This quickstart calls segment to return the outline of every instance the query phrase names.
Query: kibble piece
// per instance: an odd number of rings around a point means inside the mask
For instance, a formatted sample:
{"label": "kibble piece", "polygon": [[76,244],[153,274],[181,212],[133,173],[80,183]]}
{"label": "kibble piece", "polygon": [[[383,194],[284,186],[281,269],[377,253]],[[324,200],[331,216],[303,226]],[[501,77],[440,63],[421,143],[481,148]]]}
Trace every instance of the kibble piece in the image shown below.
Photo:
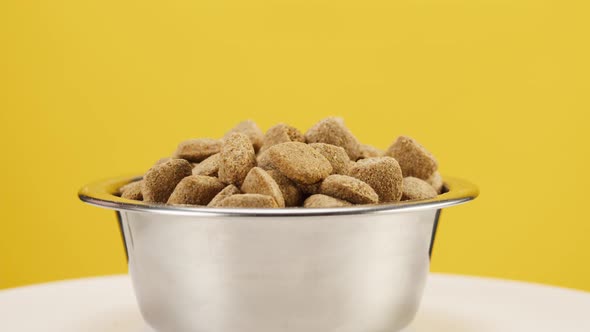
{"label": "kibble piece", "polygon": [[263,143],[261,151],[263,151],[274,145],[287,142],[305,142],[305,139],[302,133],[297,129],[282,123],[277,125],[276,125],[267,130],[266,134],[264,136]]}
{"label": "kibble piece", "polygon": [[221,154],[217,153],[209,157],[193,167],[192,174],[194,175],[217,176],[220,164]]}
{"label": "kibble piece", "polygon": [[338,207],[351,206],[352,204],[346,201],[325,195],[321,194],[316,194],[307,198],[304,202],[304,208],[321,208]]}
{"label": "kibble piece", "polygon": [[227,184],[233,184],[239,187],[252,167],[256,166],[256,158],[254,149],[250,140],[245,134],[239,133],[230,133],[224,140],[220,155],[220,163],[218,172],[218,176],[221,181]]}
{"label": "kibble piece", "polygon": [[168,200],[168,204],[206,205],[226,186],[215,177],[196,175],[191,175],[181,180],[178,184]]}
{"label": "kibble piece", "polygon": [[356,137],[345,127],[344,122],[341,118],[333,117],[329,117],[322,120],[316,124],[305,133],[305,138],[308,143],[325,143],[343,147],[351,160],[357,160],[360,155],[360,144]]}
{"label": "kibble piece", "polygon": [[438,194],[442,193],[443,185],[444,187],[443,180],[441,174],[437,171],[427,179],[425,181],[433,187]]}
{"label": "kibble piece", "polygon": [[295,183],[290,180],[277,170],[271,169],[266,171],[275,181],[279,187],[283,196],[285,202],[285,206],[290,207],[296,206],[300,206],[303,199],[303,195],[301,191]]}
{"label": "kibble piece", "polygon": [[321,181],[316,183],[310,184],[299,184],[297,185],[301,192],[307,195],[319,194],[320,193]]}
{"label": "kibble piece", "polygon": [[262,168],[265,170],[275,169],[275,168],[272,164],[268,150],[266,150],[258,153],[256,157],[257,162],[257,166]]}
{"label": "kibble piece", "polygon": [[119,189],[122,198],[141,201],[143,198],[141,190],[141,184],[142,180],[138,181],[132,182],[124,186],[123,186]]}
{"label": "kibble piece", "polygon": [[255,167],[250,170],[245,179],[241,187],[241,191],[245,193],[267,195],[273,197],[277,203],[278,207],[285,207],[285,201],[283,197],[282,193],[278,185],[274,179],[264,170],[258,167]]}
{"label": "kibble piece", "polygon": [[384,153],[385,152],[373,146],[366,144],[361,144],[360,147],[360,152],[359,159],[362,159],[374,157],[379,157],[383,155]]}
{"label": "kibble piece", "polygon": [[275,200],[271,196],[258,194],[237,194],[228,197],[224,199],[218,203],[217,207],[225,207],[248,208],[277,208],[278,206]]}
{"label": "kibble piece", "polygon": [[320,189],[320,193],[350,202],[356,204],[372,204],[378,202],[378,195],[368,184],[358,179],[349,176],[333,174],[327,177],[322,183]]}
{"label": "kibble piece", "polygon": [[168,157],[165,157],[161,158],[157,161],[156,161],[155,165],[161,164],[166,162],[172,159],[173,158]]}
{"label": "kibble piece", "polygon": [[346,175],[348,170],[350,160],[345,150],[341,147],[329,144],[323,143],[311,143],[313,144],[308,144],[322,154],[330,163],[333,169],[332,174],[342,174]]}
{"label": "kibble piece", "polygon": [[376,157],[372,158],[361,159],[352,165],[349,171],[349,175],[363,181],[371,186],[379,196],[379,202],[383,203],[390,202],[396,202],[400,200],[402,195],[402,181],[403,177],[401,168],[396,160],[390,157]]}
{"label": "kibble piece", "polygon": [[405,177],[403,180],[403,192],[402,199],[403,201],[410,200],[414,200],[427,199],[432,198],[437,196],[437,194],[433,187],[423,180],[415,177]]}
{"label": "kibble piece", "polygon": [[297,183],[304,184],[310,184],[318,182],[329,175],[332,171],[332,167],[329,161],[319,152],[305,143],[297,142],[288,142],[272,146],[267,151],[269,160],[273,167],[280,171],[283,175]]}
{"label": "kibble piece", "polygon": [[219,153],[222,145],[222,141],[214,139],[206,138],[201,138],[197,139],[192,139],[186,140],[180,143],[174,155],[175,157],[187,160],[191,162],[199,162],[205,159],[214,154]]}
{"label": "kibble piece", "polygon": [[160,203],[166,203],[178,183],[184,178],[192,174],[192,167],[190,163],[183,159],[172,159],[161,164],[152,166],[144,176],[141,187],[142,195],[145,202]]}
{"label": "kibble piece", "polygon": [[386,152],[386,155],[395,158],[398,162],[402,170],[404,177],[412,176],[422,179],[427,179],[438,169],[438,164],[434,156],[415,140],[407,136],[399,136]]}
{"label": "kibble piece", "polygon": [[239,123],[224,136],[224,138],[228,137],[231,133],[241,133],[246,135],[250,140],[256,152],[261,148],[264,136],[263,132],[257,125],[254,121],[250,120],[246,120]]}
{"label": "kibble piece", "polygon": [[212,207],[216,207],[221,201],[230,196],[237,194],[241,194],[241,191],[235,186],[231,184],[227,186],[222,190],[211,200],[207,206]]}

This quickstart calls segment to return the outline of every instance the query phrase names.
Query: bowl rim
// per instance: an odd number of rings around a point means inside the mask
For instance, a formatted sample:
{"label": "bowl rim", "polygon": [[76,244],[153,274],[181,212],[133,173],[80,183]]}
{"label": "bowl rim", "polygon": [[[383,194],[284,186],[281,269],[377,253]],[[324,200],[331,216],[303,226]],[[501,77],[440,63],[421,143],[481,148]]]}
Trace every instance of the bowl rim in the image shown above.
{"label": "bowl rim", "polygon": [[405,201],[394,203],[331,208],[303,208],[299,207],[279,208],[216,208],[199,206],[155,204],[126,199],[115,195],[120,187],[128,183],[141,179],[143,177],[135,175],[136,176],[121,176],[94,182],[83,186],[78,193],[80,200],[94,206],[120,211],[151,213],[173,215],[219,217],[288,217],[358,215],[362,214],[403,213],[445,208],[467,202],[476,198],[479,193],[477,186],[463,179],[452,177],[443,177],[447,191],[434,198],[425,200]]}

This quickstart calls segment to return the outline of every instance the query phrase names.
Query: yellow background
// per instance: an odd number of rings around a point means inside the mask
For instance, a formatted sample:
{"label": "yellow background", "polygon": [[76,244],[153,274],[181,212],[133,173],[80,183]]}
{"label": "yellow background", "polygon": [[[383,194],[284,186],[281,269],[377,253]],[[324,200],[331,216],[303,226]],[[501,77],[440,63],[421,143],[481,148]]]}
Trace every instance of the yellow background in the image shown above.
{"label": "yellow background", "polygon": [[278,0],[69,1],[8,1],[0,5],[0,145],[2,158],[0,173],[0,288],[59,279],[126,272],[125,259],[113,212],[84,205],[76,197],[77,189],[85,183],[106,177],[145,171],[155,160],[172,152],[180,140],[192,137],[218,137],[240,120],[251,117],[265,129],[282,120],[304,130],[326,115],[341,115],[361,140],[386,148],[399,133],[414,136],[438,157],[442,172],[470,179],[481,187],[481,197],[473,203],[444,211],[431,270],[533,281],[590,290],[590,219],[587,204],[590,185],[589,58],[589,14],[587,1],[493,0],[402,1]]}

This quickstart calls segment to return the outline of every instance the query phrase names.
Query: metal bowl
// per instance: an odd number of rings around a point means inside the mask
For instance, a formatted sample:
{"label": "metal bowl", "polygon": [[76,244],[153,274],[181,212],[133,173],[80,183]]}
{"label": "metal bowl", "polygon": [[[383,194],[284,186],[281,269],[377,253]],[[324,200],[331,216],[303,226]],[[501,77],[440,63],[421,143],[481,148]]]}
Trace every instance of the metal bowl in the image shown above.
{"label": "metal bowl", "polygon": [[313,209],[295,208],[273,209],[245,209],[165,206],[127,200],[114,195],[118,188],[134,179],[130,176],[102,181],[83,187],[78,194],[81,199],[90,204],[118,211],[128,253],[129,269],[142,316],[157,332],[396,332],[409,324],[417,311],[429,268],[429,252],[434,227],[441,209],[469,201],[478,195],[477,187],[463,180],[445,177],[446,192],[433,199],[384,205]]}

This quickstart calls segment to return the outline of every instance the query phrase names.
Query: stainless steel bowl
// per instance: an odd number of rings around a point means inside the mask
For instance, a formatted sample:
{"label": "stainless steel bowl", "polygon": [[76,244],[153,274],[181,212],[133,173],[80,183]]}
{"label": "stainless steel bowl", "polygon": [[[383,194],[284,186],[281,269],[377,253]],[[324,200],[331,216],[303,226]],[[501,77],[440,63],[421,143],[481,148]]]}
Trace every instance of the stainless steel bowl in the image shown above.
{"label": "stainless steel bowl", "polygon": [[163,206],[127,200],[114,195],[117,188],[133,179],[127,177],[102,181],[82,188],[79,195],[82,200],[93,205],[117,210],[120,214],[129,262],[129,270],[143,317],[157,332],[396,332],[410,323],[417,311],[429,268],[429,250],[433,229],[440,209],[468,201],[478,196],[477,188],[467,181],[445,177],[447,192],[430,200],[384,205],[323,209],[288,208],[284,209],[231,209]]}

